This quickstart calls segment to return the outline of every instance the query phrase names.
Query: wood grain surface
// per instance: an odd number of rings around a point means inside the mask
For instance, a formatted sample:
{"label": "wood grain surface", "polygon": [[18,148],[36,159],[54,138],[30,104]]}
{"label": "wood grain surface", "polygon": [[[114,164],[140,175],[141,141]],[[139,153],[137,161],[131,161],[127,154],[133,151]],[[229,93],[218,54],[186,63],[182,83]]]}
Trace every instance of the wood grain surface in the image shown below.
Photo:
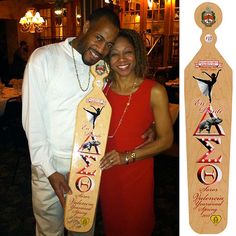
{"label": "wood grain surface", "polygon": [[184,83],[186,126],[186,139],[187,155],[188,177],[189,209],[189,221],[192,229],[198,233],[218,233],[224,230],[227,224],[228,190],[230,155],[231,122],[232,106],[232,72],[230,67],[215,47],[216,39],[215,29],[220,25],[222,18],[222,13],[219,7],[215,4],[206,2],[200,5],[195,12],[195,19],[196,23],[202,30],[201,42],[202,46],[199,51],[185,69],[184,74]]}
{"label": "wood grain surface", "polygon": [[105,152],[108,132],[111,114],[111,107],[102,91],[103,87],[103,81],[107,74],[106,65],[102,61],[91,67],[90,73],[94,76],[93,88],[91,92],[79,103],[77,111],[75,132],[70,174],[69,181],[69,185],[73,193],[72,195],[67,195],[66,199],[66,203],[64,221],[65,226],[68,230],[78,232],[86,232],[90,230],[93,224],[95,215],[101,175],[101,170],[99,166],[100,159],[104,156]]}

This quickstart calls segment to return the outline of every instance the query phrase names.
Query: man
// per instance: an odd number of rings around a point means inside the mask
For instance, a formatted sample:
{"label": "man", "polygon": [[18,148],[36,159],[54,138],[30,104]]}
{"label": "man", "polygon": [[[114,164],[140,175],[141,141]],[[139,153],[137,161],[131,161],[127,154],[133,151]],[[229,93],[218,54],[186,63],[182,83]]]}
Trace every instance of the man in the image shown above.
{"label": "man", "polygon": [[[64,194],[70,194],[70,189],[67,183],[66,176],[70,168],[70,161],[73,142],[75,121],[77,105],[91,89],[92,85],[92,80],[89,73],[89,66],[94,64],[107,55],[114,42],[119,30],[119,18],[110,10],[106,8],[96,9],[84,25],[82,34],[77,38],[68,38],[63,42],[42,47],[35,50],[31,56],[25,71],[23,85],[23,109],[22,113],[23,126],[27,136],[32,164],[32,191],[33,209],[36,220],[36,235],[58,236],[64,235],[63,216],[63,210],[65,202]],[[94,227],[91,232],[78,234],[69,231],[67,235],[93,235]]]}

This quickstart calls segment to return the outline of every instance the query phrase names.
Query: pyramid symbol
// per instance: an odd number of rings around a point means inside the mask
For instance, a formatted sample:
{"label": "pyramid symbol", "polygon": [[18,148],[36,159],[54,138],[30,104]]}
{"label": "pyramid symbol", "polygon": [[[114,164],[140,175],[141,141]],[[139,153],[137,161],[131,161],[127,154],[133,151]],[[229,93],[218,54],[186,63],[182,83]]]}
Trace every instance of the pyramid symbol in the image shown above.
{"label": "pyramid symbol", "polygon": [[[225,136],[225,133],[223,129],[220,124],[223,121],[219,118],[218,118],[211,105],[209,105],[202,117],[193,135],[196,136]],[[212,133],[211,130],[212,126],[215,126],[216,130],[216,132]]]}
{"label": "pyramid symbol", "polygon": [[92,132],[91,134],[89,134],[80,147],[78,151],[82,153],[86,153],[100,155],[99,144],[100,146],[101,142],[97,140],[93,134]]}

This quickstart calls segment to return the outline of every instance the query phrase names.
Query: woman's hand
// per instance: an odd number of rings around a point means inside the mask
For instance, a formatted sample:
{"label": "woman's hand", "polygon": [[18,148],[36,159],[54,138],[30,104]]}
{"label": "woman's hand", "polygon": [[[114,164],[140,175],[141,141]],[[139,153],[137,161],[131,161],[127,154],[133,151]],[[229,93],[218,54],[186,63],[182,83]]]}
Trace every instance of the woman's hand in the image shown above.
{"label": "woman's hand", "polygon": [[100,164],[100,168],[103,170],[111,168],[112,166],[126,164],[126,154],[124,153],[120,153],[114,150],[113,150],[110,152],[105,154],[105,156],[101,159]]}

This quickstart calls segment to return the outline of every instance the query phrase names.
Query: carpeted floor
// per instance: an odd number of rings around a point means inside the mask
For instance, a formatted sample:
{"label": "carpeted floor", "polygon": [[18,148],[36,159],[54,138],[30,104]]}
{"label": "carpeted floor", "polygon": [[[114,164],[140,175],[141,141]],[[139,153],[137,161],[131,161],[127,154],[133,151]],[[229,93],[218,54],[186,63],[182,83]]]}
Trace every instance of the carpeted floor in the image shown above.
{"label": "carpeted floor", "polygon": [[[30,160],[25,140],[23,134],[5,133],[5,131],[1,129],[0,142],[0,226],[0,235],[5,236],[34,236],[35,221],[32,212],[30,175]],[[175,150],[175,157],[172,153],[159,155],[155,157],[155,206],[156,218],[157,218],[155,231],[153,232],[153,236],[179,236],[179,187],[178,183],[179,171],[179,164],[178,155]],[[95,236],[104,236],[102,220],[99,208],[96,223],[96,231]]]}

